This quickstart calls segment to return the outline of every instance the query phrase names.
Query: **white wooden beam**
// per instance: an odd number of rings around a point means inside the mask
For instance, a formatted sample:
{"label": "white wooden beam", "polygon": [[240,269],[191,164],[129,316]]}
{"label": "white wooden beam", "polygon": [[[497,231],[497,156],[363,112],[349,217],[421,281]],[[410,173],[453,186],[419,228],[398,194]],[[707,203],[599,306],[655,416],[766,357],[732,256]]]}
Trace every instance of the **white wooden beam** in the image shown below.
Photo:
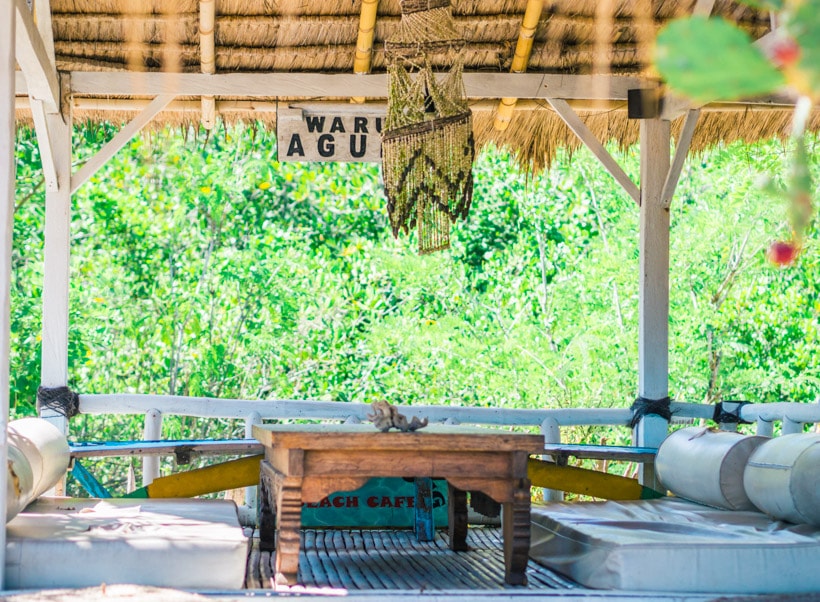
{"label": "white wooden beam", "polygon": [[16,38],[15,51],[17,60],[26,78],[28,92],[30,96],[43,102],[47,112],[52,113],[58,113],[60,109],[60,90],[58,77],[54,63],[49,60],[48,52],[41,36],[36,27],[31,13],[26,4],[25,0],[13,0],[16,10],[16,23],[18,34]]}
{"label": "white wooden beam", "polygon": [[50,4],[52,0],[33,0],[33,13],[38,31],[41,37],[45,51],[51,65],[56,65],[56,59],[53,35],[51,8]]}
{"label": "white wooden beam", "polygon": [[[649,400],[659,400],[668,396],[669,267],[669,211],[662,206],[660,197],[670,166],[670,122],[658,119],[648,119],[640,122],[641,193],[640,224],[639,338],[638,395]],[[637,446],[659,446],[667,434],[668,424],[663,418],[651,414],[644,417],[637,426],[634,439]],[[640,479],[645,485],[656,488],[653,466],[645,465]]]}
{"label": "white wooden beam", "polygon": [[[0,468],[0,516],[5,517],[7,509],[6,493],[8,485],[9,473],[7,469],[8,449],[7,427],[9,416],[10,367],[10,295],[13,218],[15,198],[16,161],[15,148],[15,25],[15,6],[10,2],[0,2],[0,229],[4,236],[0,248]],[[4,589],[6,549],[6,530],[4,525],[0,530],[0,588]]]}
{"label": "white wooden beam", "polygon": [[[140,112],[150,104],[151,99],[136,98],[82,97],[76,96],[71,99],[71,106],[75,111],[114,112]],[[386,101],[369,102],[363,106],[353,106],[337,100],[321,100],[315,101],[295,100],[287,103],[280,103],[281,107],[300,108],[310,107],[314,111],[355,114],[364,111],[369,113],[379,111],[386,113]],[[236,112],[253,113],[276,113],[277,102],[270,100],[245,99],[243,100],[220,100],[216,102],[216,113]],[[566,102],[577,112],[626,112],[627,104],[623,101],[598,101],[572,100]],[[725,113],[736,112],[749,113],[751,106],[741,103],[711,103],[700,108],[701,114],[715,112]],[[201,103],[196,100],[173,100],[163,111],[195,113],[201,110]],[[474,112],[496,111],[498,105],[495,99],[483,99],[470,102],[470,109]],[[773,102],[756,104],[751,107],[755,112],[767,110],[794,110],[794,103],[781,102],[777,104]],[[535,98],[517,102],[517,107],[523,110],[545,110],[544,102]],[[31,110],[31,103],[28,97],[17,96],[15,107],[19,110]]]}
{"label": "white wooden beam", "polygon": [[[69,91],[78,96],[155,96],[161,94],[172,94],[176,96],[195,96],[210,95],[243,98],[271,97],[312,98],[334,97],[339,98],[364,97],[374,99],[387,99],[387,74],[255,73],[225,73],[212,75],[196,73],[126,72],[94,72],[72,71]],[[628,90],[656,84],[639,77],[612,75],[606,76],[541,74],[533,73],[464,73],[466,94],[471,100],[490,99],[498,100],[503,93],[521,99],[542,99],[558,98],[572,101],[597,100],[626,101]],[[768,106],[775,105],[794,106],[796,97],[777,94],[759,98],[739,100],[741,104]],[[594,83],[597,77],[604,77],[604,86]]]}
{"label": "white wooden beam", "polygon": [[139,131],[173,100],[174,94],[163,94],[156,97],[140,114],[127,124],[71,178],[71,190],[72,194],[115,154]]}
{"label": "white wooden beam", "polygon": [[567,125],[600,161],[604,167],[636,202],[640,204],[641,196],[640,190],[618,164],[612,156],[583,122],[578,115],[565,100],[557,99],[548,99],[549,103]]}
{"label": "white wooden beam", "polygon": [[[349,98],[353,96],[363,96],[369,98],[387,98],[387,74],[255,73],[227,73],[211,75],[198,73],[122,72],[87,72],[77,71],[71,73],[71,92],[81,95],[146,95],[171,94],[179,96],[202,95],[245,97],[275,96],[320,98],[325,97]],[[468,98],[476,99],[487,98],[497,99],[502,93],[524,99],[548,98],[618,100],[627,100],[627,90],[647,85],[645,80],[639,77],[611,75],[606,77],[603,87],[592,75],[561,75],[526,73],[521,74],[468,72],[463,75]]]}
{"label": "white wooden beam", "polygon": [[670,205],[676,189],[684,163],[687,157],[693,136],[701,111],[701,109],[690,109],[687,113],[677,144],[673,160],[662,189],[661,196],[661,204],[663,208],[668,209]]}
{"label": "white wooden beam", "polygon": [[[56,191],[58,187],[58,179],[51,139],[51,135],[48,129],[47,110],[46,103],[30,95],[32,117],[34,122],[44,178],[47,191]],[[45,57],[51,69],[56,69],[50,4],[49,0],[34,0],[33,6],[37,29],[42,44]],[[58,113],[62,107],[58,106]]]}

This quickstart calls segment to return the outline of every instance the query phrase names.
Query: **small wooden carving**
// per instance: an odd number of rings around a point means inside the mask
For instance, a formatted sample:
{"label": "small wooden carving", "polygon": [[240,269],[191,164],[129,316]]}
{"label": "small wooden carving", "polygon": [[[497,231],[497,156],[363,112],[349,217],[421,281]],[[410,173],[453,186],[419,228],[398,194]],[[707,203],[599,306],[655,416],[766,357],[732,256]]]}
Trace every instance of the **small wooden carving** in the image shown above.
{"label": "small wooden carving", "polygon": [[428,425],[428,418],[420,420],[414,416],[409,422],[406,417],[398,412],[398,408],[385,401],[377,401],[372,403],[373,413],[367,414],[367,418],[382,432],[388,432],[392,427],[404,432],[415,431]]}

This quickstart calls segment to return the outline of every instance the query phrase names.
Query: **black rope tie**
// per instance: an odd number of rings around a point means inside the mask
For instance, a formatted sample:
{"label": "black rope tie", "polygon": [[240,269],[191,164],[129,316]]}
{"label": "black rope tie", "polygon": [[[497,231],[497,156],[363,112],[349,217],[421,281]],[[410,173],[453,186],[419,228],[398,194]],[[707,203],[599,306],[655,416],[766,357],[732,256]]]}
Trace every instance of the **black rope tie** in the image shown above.
{"label": "black rope tie", "polygon": [[38,415],[42,415],[43,410],[50,410],[68,418],[72,417],[79,414],[79,395],[71,390],[67,386],[59,387],[41,387],[38,388],[37,397],[37,409]]}
{"label": "black rope tie", "polygon": [[673,413],[670,408],[671,401],[669,397],[654,400],[638,396],[630,408],[632,412],[632,418],[629,424],[631,428],[635,428],[644,416],[651,415],[656,415],[661,417],[670,422]]}
{"label": "black rope tie", "polygon": [[753,424],[741,418],[740,414],[743,407],[752,403],[748,401],[732,400],[726,401],[718,402],[715,406],[713,417],[713,421],[719,424]]}

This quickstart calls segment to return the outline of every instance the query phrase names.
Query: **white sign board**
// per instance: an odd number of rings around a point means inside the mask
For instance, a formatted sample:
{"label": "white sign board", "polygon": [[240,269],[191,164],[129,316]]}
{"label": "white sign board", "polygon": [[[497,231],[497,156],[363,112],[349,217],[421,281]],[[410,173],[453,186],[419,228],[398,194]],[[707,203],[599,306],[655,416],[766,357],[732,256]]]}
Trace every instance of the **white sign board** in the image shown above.
{"label": "white sign board", "polygon": [[323,162],[333,161],[344,162],[381,162],[381,133],[385,120],[386,107],[356,110],[355,105],[348,105],[334,110],[334,106],[316,109],[280,109],[277,113],[278,160],[292,162],[318,161]]}

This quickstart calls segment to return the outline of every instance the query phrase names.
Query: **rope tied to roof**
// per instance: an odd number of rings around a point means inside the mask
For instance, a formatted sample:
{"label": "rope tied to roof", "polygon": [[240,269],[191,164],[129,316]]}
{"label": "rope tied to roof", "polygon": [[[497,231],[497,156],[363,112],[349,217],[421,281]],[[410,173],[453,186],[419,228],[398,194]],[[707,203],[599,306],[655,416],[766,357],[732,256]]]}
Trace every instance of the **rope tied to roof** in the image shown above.
{"label": "rope tied to roof", "polygon": [[[388,110],[382,140],[383,171],[388,211],[393,235],[418,229],[419,252],[424,254],[450,247],[450,222],[466,217],[472,198],[472,163],[475,155],[471,112],[467,104],[463,80],[463,59],[460,54],[465,42],[454,28],[449,0],[402,0],[402,19],[398,31],[384,43],[388,62]],[[449,71],[440,79],[433,73],[431,56],[444,53],[443,62],[450,64]]]}
{"label": "rope tied to roof", "polygon": [[667,421],[671,420],[673,413],[671,409],[671,401],[669,397],[665,397],[660,399],[650,399],[638,396],[633,403],[630,408],[632,412],[632,417],[629,424],[630,428],[635,428],[642,419],[648,415],[656,415],[662,417]]}
{"label": "rope tied to roof", "polygon": [[80,413],[79,408],[79,395],[66,386],[56,387],[46,387],[40,386],[37,392],[37,402],[36,404],[38,415],[42,415],[43,410],[50,410],[67,418],[71,418]]}

